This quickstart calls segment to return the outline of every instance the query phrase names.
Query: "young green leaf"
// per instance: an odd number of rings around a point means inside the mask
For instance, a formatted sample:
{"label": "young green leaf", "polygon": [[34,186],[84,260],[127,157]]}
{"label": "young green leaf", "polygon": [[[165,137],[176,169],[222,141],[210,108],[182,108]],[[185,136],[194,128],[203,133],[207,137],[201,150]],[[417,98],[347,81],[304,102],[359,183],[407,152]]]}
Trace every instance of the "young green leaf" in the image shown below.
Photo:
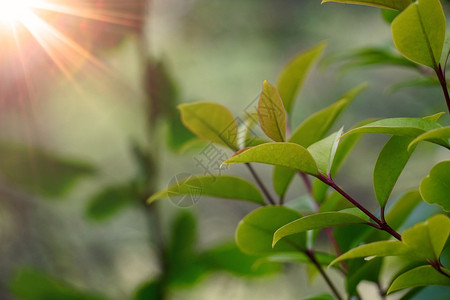
{"label": "young green leaf", "polygon": [[438,263],[439,258],[448,238],[450,231],[450,220],[447,216],[440,214],[430,217],[427,221],[419,223],[408,229],[402,234],[403,243],[411,249],[416,257],[424,259],[430,259]]}
{"label": "young green leaf", "polygon": [[255,210],[242,219],[237,228],[236,233],[236,242],[238,246],[244,253],[256,255],[266,255],[283,252],[297,252],[305,249],[306,245],[306,235],[303,233],[297,234],[279,243],[276,247],[272,248],[272,240],[274,232],[280,227],[301,217],[301,214],[291,209],[281,206],[267,206]]}
{"label": "young green leaf", "polygon": [[275,87],[265,80],[263,84],[263,89],[259,99],[258,106],[258,119],[261,127],[265,134],[273,140],[277,142],[284,142],[286,137],[286,113],[280,95]]}
{"label": "young green leaf", "polygon": [[326,212],[322,213],[319,213],[301,218],[283,226],[278,229],[275,233],[273,237],[273,247],[282,239],[291,235],[308,231],[308,230],[319,229],[328,227],[355,224],[362,224],[367,223],[367,220],[351,213],[345,212]]}
{"label": "young green leaf", "polygon": [[243,163],[255,162],[280,166],[303,172],[315,176],[319,175],[315,161],[308,150],[303,147],[293,143],[283,142],[278,143],[268,143],[253,147],[239,153],[225,161],[224,164]]}
{"label": "young green leaf", "polygon": [[258,189],[251,183],[241,178],[233,176],[200,176],[196,177],[190,177],[175,184],[162,191],[159,192],[151,196],[147,201],[148,204],[159,199],[167,197],[173,197],[187,195],[191,195],[200,193],[201,195],[215,197],[253,202],[259,204],[264,204],[264,200]]}
{"label": "young green leaf", "polygon": [[98,221],[102,221],[112,217],[116,214],[122,209],[134,202],[138,201],[136,192],[131,184],[127,183],[128,184],[115,185],[108,187],[96,194],[93,198],[89,200],[89,203],[86,209],[86,214],[88,218]]}
{"label": "young green leaf", "polygon": [[399,52],[409,59],[416,62],[430,67],[438,71],[438,66],[444,44],[446,23],[440,0],[419,0],[412,4],[401,13],[392,23],[392,32],[394,43]]}
{"label": "young green leaf", "polygon": [[445,211],[450,211],[450,203],[449,199],[450,191],[450,161],[443,161],[434,166],[430,172],[430,174],[421,181],[420,188],[420,193],[422,197],[427,203],[440,205]]}
{"label": "young green leaf", "polygon": [[181,113],[181,118],[184,125],[200,138],[228,147],[235,151],[238,149],[237,144],[237,140],[238,124],[230,111],[222,105],[210,102],[195,102],[197,103],[182,104],[178,106]]}
{"label": "young green leaf", "polygon": [[[349,91],[340,98],[340,100],[320,111],[312,115],[300,124],[289,139],[289,142],[296,143],[306,148],[324,138],[332,126],[340,115],[356,97],[358,95],[368,87],[368,83],[363,83]],[[295,174],[295,172],[291,170],[276,166],[274,169],[273,178],[274,188],[277,194],[281,196],[284,195]]]}
{"label": "young green leaf", "polygon": [[444,127],[442,128],[435,129],[424,133],[418,136],[409,144],[408,148],[410,148],[422,141],[426,141],[434,143],[450,149],[450,145],[449,141],[450,137],[450,127]]}
{"label": "young green leaf", "polygon": [[390,118],[388,119],[384,119],[372,122],[363,126],[355,128],[349,131],[342,136],[344,137],[351,134],[360,133],[375,133],[396,135],[401,136],[405,136],[416,137],[421,134],[428,131],[443,127],[435,121],[424,118]]}
{"label": "young green leaf", "polygon": [[397,256],[406,256],[410,254],[410,249],[400,241],[379,241],[360,246],[352,249],[335,259],[330,265],[331,266],[341,261],[350,259],[366,257],[374,257]]}
{"label": "young green leaf", "polygon": [[374,189],[376,197],[381,207],[384,208],[395,185],[399,177],[415,148],[408,150],[408,146],[413,138],[401,136],[393,136],[384,146],[379,155],[374,169],[373,178]]}
{"label": "young green leaf", "polygon": [[339,131],[332,134],[326,138],[319,141],[308,147],[308,150],[311,154],[316,162],[319,172],[324,175],[330,175],[337,149],[339,144],[340,138],[343,132],[343,127]]}
{"label": "young green leaf", "polygon": [[326,47],[326,42],[322,42],[310,49],[302,52],[286,65],[280,74],[278,79],[277,86],[287,112],[291,112],[297,96],[311,68],[321,55]]}
{"label": "young green leaf", "polygon": [[372,6],[391,9],[398,10],[402,10],[406,8],[407,6],[411,4],[411,0],[393,0],[395,1],[389,0],[322,0],[322,3],[331,2],[345,3],[356,4]]}
{"label": "young green leaf", "polygon": [[[431,266],[426,265],[418,267],[404,273],[395,279],[395,280],[390,287],[387,293],[388,294],[402,289],[421,286],[440,285],[446,286],[450,286],[450,278],[447,277],[440,273]],[[450,271],[444,269],[443,271],[450,275]]]}

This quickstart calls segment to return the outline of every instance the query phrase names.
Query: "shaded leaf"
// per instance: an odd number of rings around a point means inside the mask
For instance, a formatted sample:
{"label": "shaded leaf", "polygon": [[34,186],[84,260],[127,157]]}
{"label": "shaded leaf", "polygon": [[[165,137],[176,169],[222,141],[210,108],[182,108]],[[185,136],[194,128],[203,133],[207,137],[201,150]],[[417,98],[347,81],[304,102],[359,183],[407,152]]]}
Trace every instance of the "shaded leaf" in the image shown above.
{"label": "shaded leaf", "polygon": [[408,150],[408,144],[412,141],[413,137],[396,136],[392,136],[382,149],[379,155],[374,169],[373,178],[374,189],[376,197],[381,207],[384,208],[397,181],[405,166],[412,154],[415,148]]}
{"label": "shaded leaf", "polygon": [[311,68],[323,52],[326,46],[326,42],[322,42],[310,49],[302,52],[286,65],[280,74],[278,79],[277,86],[287,112],[291,112],[297,96]]}
{"label": "shaded leaf", "polygon": [[334,300],[334,297],[332,295],[323,293],[324,294],[314,295],[316,296],[306,298],[305,300]]}
{"label": "shaded leaf", "polygon": [[247,201],[259,204],[264,204],[264,200],[258,189],[251,183],[241,178],[233,176],[193,176],[182,180],[164,190],[153,195],[146,201],[149,203],[165,197],[174,197],[186,195],[199,195]]}
{"label": "shaded leaf", "polygon": [[322,3],[331,2],[347,3],[351,4],[355,4],[366,5],[384,8],[399,10],[401,11],[411,4],[411,0],[398,0],[394,1],[390,0],[322,0]]}
{"label": "shaded leaf", "polygon": [[185,127],[181,120],[181,114],[179,110],[175,111],[169,118],[167,134],[167,142],[170,148],[175,151],[179,151],[189,142],[195,139],[196,136],[189,130]]}
{"label": "shaded leaf", "polygon": [[158,300],[163,298],[162,291],[162,286],[160,282],[161,281],[155,280],[154,281],[150,281],[143,284],[139,286],[134,295],[133,300]]}
{"label": "shaded leaf", "polygon": [[273,235],[277,229],[288,223],[301,217],[301,214],[291,209],[281,206],[268,206],[254,210],[241,220],[236,231],[236,242],[239,248],[245,253],[256,255],[267,255],[282,252],[297,252],[305,249],[306,245],[306,235],[302,233],[291,236],[282,241],[272,248],[272,243]]}
{"label": "shaded leaf", "polygon": [[222,105],[210,102],[194,102],[196,103],[182,104],[178,106],[181,113],[181,118],[184,125],[200,138],[222,145],[226,146],[236,151],[238,149],[237,144],[237,138],[238,124],[230,111]]}
{"label": "shaded leaf", "polygon": [[318,175],[316,163],[310,153],[303,147],[293,143],[285,142],[281,143],[268,143],[257,146],[241,152],[232,157],[224,162],[224,164],[257,162],[261,163],[280,166],[303,172],[314,176]]}
{"label": "shaded leaf", "polygon": [[382,18],[389,24],[391,24],[394,19],[398,16],[400,12],[398,11],[393,10],[389,9],[383,9],[385,8],[381,9]]}
{"label": "shaded leaf", "polygon": [[441,4],[439,0],[421,0],[412,4],[401,13],[392,23],[392,32],[394,43],[399,52],[409,59],[416,62],[430,67],[437,70],[443,47],[445,38],[445,33],[446,23],[445,18]]}
{"label": "shaded leaf", "polygon": [[394,229],[398,229],[406,220],[412,212],[422,200],[421,196],[417,190],[413,190],[404,194],[403,196],[399,198],[395,204],[390,209],[386,215],[386,222]]}
{"label": "shaded leaf", "polygon": [[450,211],[450,201],[449,197],[450,193],[450,161],[443,161],[434,166],[430,172],[430,174],[421,181],[420,188],[420,193],[422,197],[427,203],[440,205],[445,211]]}
{"label": "shaded leaf", "polygon": [[348,212],[323,212],[301,218],[283,226],[278,229],[275,233],[273,237],[273,244],[274,246],[282,239],[288,236],[310,230],[336,226],[355,224],[362,224],[367,223],[366,219]]}
{"label": "shaded leaf", "polygon": [[[422,286],[439,285],[443,285],[450,286],[450,278],[447,277],[441,274],[431,266],[421,266],[404,273],[398,277],[397,277],[388,290],[387,295],[395,291],[407,288],[414,287]],[[447,274],[450,274],[450,271],[446,270]]]}
{"label": "shaded leaf", "polygon": [[273,140],[279,142],[284,142],[286,137],[286,113],[280,95],[276,89],[268,81],[264,81],[263,85],[263,89],[258,103],[258,117],[259,123],[261,127],[265,134]]}
{"label": "shaded leaf", "polygon": [[101,191],[90,199],[88,205],[86,209],[86,214],[88,218],[99,221],[104,220],[110,218],[116,214],[122,209],[128,205],[134,202],[138,201],[136,192],[131,184],[123,184],[121,185],[116,185],[108,187]]}
{"label": "shaded leaf", "polygon": [[95,170],[92,166],[86,163],[62,157],[37,148],[29,147],[23,145],[13,144],[2,141],[0,143],[0,175],[7,181],[30,192],[49,197],[59,197],[65,194],[80,178],[94,174]]}

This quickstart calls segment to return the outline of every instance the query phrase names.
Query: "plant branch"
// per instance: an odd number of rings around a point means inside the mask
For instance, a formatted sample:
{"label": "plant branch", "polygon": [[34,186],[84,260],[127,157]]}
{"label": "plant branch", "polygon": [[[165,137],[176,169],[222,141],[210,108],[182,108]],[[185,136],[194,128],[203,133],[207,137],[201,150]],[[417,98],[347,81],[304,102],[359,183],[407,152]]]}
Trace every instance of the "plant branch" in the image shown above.
{"label": "plant branch", "polygon": [[276,203],[265,186],[263,182],[254,169],[249,163],[247,163],[245,164],[256,181],[258,185],[271,205],[276,205]]}
{"label": "plant branch", "polygon": [[331,290],[338,300],[343,300],[343,299],[331,280],[328,276],[323,269],[321,265],[317,260],[313,251],[311,250],[305,250],[305,253],[320,273],[321,275],[324,279]]}
{"label": "plant branch", "polygon": [[[363,206],[344,191],[331,179],[320,174],[318,178],[326,184],[333,188],[334,189],[343,196],[350,202],[359,209],[371,219],[379,226],[379,229],[387,232],[392,235],[396,239],[401,241],[402,239],[401,235],[392,228],[384,221],[381,220],[374,215]],[[372,226],[376,228],[378,227]]]}
{"label": "plant branch", "polygon": [[439,63],[439,65],[435,71],[442,89],[443,91],[449,113],[450,113],[450,98],[447,86],[446,77],[445,73],[442,69],[441,65]]}

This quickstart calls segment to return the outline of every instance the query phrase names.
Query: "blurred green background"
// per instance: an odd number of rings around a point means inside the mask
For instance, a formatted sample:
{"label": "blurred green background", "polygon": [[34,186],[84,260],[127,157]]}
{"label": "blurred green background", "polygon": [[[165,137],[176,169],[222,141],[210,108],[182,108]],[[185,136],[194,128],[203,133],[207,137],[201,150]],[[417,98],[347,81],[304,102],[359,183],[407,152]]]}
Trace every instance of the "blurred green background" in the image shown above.
{"label": "blurred green background", "polygon": [[[132,14],[139,12],[145,16],[145,25],[138,29],[107,24],[98,29],[99,22],[66,33],[79,41],[91,27],[99,30],[85,46],[101,62],[102,68],[87,60],[71,68],[70,79],[55,67],[47,67],[47,62],[28,73],[34,86],[28,97],[19,96],[16,90],[8,91],[22,75],[12,76],[10,63],[2,62],[1,77],[10,79],[1,85],[0,139],[7,146],[1,147],[0,181],[0,299],[15,299],[9,289],[22,267],[33,267],[78,289],[104,295],[111,299],[130,299],[137,287],[159,273],[157,252],[153,243],[154,231],[149,224],[147,210],[141,205],[127,205],[111,218],[95,222],[86,212],[91,198],[105,187],[122,185],[132,179],[138,171],[132,149],[134,144],[150,151],[160,166],[150,185],[156,188],[164,188],[174,175],[184,172],[202,173],[193,160],[202,147],[178,153],[167,146],[167,125],[160,119],[156,130],[149,132],[149,116],[146,74],[148,61],[162,61],[177,87],[179,99],[183,102],[203,100],[219,102],[239,115],[258,96],[264,79],[274,82],[283,65],[297,53],[325,40],[328,44],[325,57],[338,53],[348,53],[360,47],[392,47],[390,27],[381,17],[380,10],[368,7],[333,4],[321,5],[319,0],[250,0],[246,1],[190,0],[152,0],[147,6],[132,6]],[[396,116],[419,117],[446,110],[438,87],[418,87],[389,92],[390,85],[415,75],[413,70],[389,66],[359,68],[343,74],[337,65],[325,66],[321,63],[308,79],[295,106],[292,123],[297,124],[310,114],[334,102],[342,93],[367,80],[371,86],[350,107],[338,124],[347,128],[364,119]],[[320,278],[309,284],[303,267],[290,266],[283,273],[256,279],[240,278],[221,272],[206,277],[193,287],[179,287],[171,291],[171,299],[297,299],[327,290]],[[194,208],[184,209],[176,207],[168,201],[159,202],[158,212],[161,216],[161,230],[167,237],[174,217],[182,210],[188,210],[198,217],[198,241],[195,247],[201,250],[232,240],[237,223],[254,206],[203,197]],[[78,166],[74,173],[83,175],[63,192],[51,194],[39,192],[35,183],[28,186],[10,174],[15,165],[10,163],[20,152],[35,170],[27,175],[39,182],[45,174],[35,160],[38,152],[35,147],[90,166]],[[336,180],[350,192],[374,208],[376,203],[372,189],[372,170],[384,137],[366,136],[356,149]],[[434,163],[448,157],[447,153],[429,145],[421,145],[414,155],[427,156],[426,160],[412,160],[393,194],[417,185]],[[270,184],[271,168],[257,166],[261,176]],[[294,199],[304,190],[294,183],[287,198]],[[369,296],[363,299],[377,299],[375,288],[364,286]],[[227,173],[248,176],[244,169],[233,167]],[[54,13],[51,17],[57,19],[53,24],[56,29],[65,15]],[[31,148],[9,150],[10,145],[27,145]],[[69,29],[80,18],[73,17],[73,23],[63,25]],[[64,1],[68,6],[77,1]],[[433,208],[423,207],[425,213]]]}

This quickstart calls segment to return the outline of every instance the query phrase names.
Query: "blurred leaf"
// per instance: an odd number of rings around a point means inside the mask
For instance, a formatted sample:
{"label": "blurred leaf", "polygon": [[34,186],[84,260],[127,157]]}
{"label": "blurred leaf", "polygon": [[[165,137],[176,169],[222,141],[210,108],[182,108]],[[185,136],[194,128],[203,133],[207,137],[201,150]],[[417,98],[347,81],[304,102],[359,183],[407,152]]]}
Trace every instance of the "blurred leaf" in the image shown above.
{"label": "blurred leaf", "polygon": [[441,128],[440,124],[434,121],[423,118],[390,118],[376,121],[360,127],[355,128],[349,131],[343,135],[344,137],[351,134],[360,133],[373,133],[388,134],[402,136],[416,137],[421,134],[425,132],[439,128]]}
{"label": "blurred leaf", "polygon": [[322,54],[326,46],[326,42],[322,42],[310,49],[300,53],[284,67],[278,78],[277,86],[287,112],[291,112],[296,99],[307,76],[311,68]]}
{"label": "blurred leaf", "polygon": [[197,103],[182,104],[178,106],[181,112],[181,116],[183,124],[199,137],[206,140],[228,147],[236,151],[238,150],[237,143],[237,138],[238,124],[230,111],[222,105],[210,102],[195,102]]}
{"label": "blurred leaf", "polygon": [[416,62],[431,67],[437,71],[444,43],[446,23],[440,0],[422,0],[412,4],[401,13],[392,23],[392,32],[394,43],[399,52],[409,59]]}
{"label": "blurred leaf", "polygon": [[329,294],[318,294],[320,295],[316,295],[312,297],[306,298],[304,299],[307,300],[334,300],[334,297]]}
{"label": "blurred leaf", "polygon": [[249,276],[251,277],[262,276],[280,271],[280,265],[272,263],[266,264],[259,264],[257,263],[260,258],[257,256],[252,256],[245,254],[238,249],[235,243],[227,243],[207,251],[202,255],[202,259],[207,266],[217,271],[226,271],[238,276]]}
{"label": "blurred leaf", "polygon": [[447,216],[440,214],[431,217],[424,222],[419,223],[408,229],[402,234],[402,239],[403,243],[413,250],[415,256],[426,260],[430,259],[438,263],[439,258],[448,238],[450,231],[450,220]]}
{"label": "blurred leaf", "polygon": [[357,294],[357,288],[358,284],[362,281],[369,281],[377,283],[379,282],[380,273],[382,265],[381,258],[374,258],[367,262],[365,262],[355,270],[349,270],[348,275],[346,279],[346,287],[348,294],[353,295]]}
{"label": "blurred leaf", "polygon": [[450,127],[444,127],[442,128],[434,129],[424,133],[418,136],[409,144],[408,148],[412,147],[418,143],[422,141],[426,141],[438,144],[450,149],[450,145],[449,141],[450,137]]}
{"label": "blurred leaf", "polygon": [[415,147],[408,149],[408,145],[414,139],[410,137],[398,136],[392,136],[382,149],[378,157],[373,174],[373,183],[376,197],[381,207],[384,208],[397,181],[405,166],[406,165],[415,149]]}
{"label": "blurred leaf", "polygon": [[261,127],[265,134],[273,140],[277,142],[284,142],[286,137],[286,113],[280,95],[276,89],[268,81],[264,81],[263,85],[263,89],[258,103],[258,117],[259,123]]}
{"label": "blurred leaf", "polygon": [[353,204],[352,204],[340,194],[338,192],[334,191],[334,192],[327,196],[325,200],[321,203],[321,205],[319,209],[319,212],[325,212],[338,211],[350,208],[354,208]]}
{"label": "blurred leaf", "polygon": [[339,140],[343,132],[343,127],[339,130],[326,138],[319,141],[309,146],[307,150],[310,152],[316,162],[319,172],[324,175],[330,175],[336,153],[340,140]]}
{"label": "blurred leaf", "polygon": [[88,205],[86,209],[86,214],[89,219],[100,221],[105,220],[111,218],[119,212],[128,205],[132,204],[131,203],[139,201],[137,194],[135,190],[131,184],[127,183],[127,184],[116,185],[110,186],[101,191],[90,199]]}
{"label": "blurred leaf", "polygon": [[153,281],[152,281],[142,284],[144,285],[139,286],[134,295],[133,300],[159,300],[163,298],[161,288],[161,283],[157,280]]}
{"label": "blurred leaf", "polygon": [[149,203],[165,197],[174,197],[186,195],[191,196],[197,196],[199,195],[216,197],[228,199],[233,199],[247,201],[259,204],[264,204],[264,200],[259,190],[251,183],[241,178],[233,176],[193,176],[180,181],[164,190],[161,191],[151,196],[147,201]]}
{"label": "blurred leaf", "polygon": [[403,196],[399,198],[395,204],[390,209],[386,215],[386,220],[389,225],[394,229],[399,229],[401,225],[405,222],[412,212],[422,200],[421,196],[417,190],[413,190],[404,194]]}
{"label": "blurred leaf", "polygon": [[5,142],[0,142],[0,174],[6,180],[33,193],[37,193],[49,197],[59,197],[65,194],[74,184],[79,179],[85,176],[94,174],[94,168],[85,163],[61,157],[37,148],[33,148],[22,145],[12,144]]}
{"label": "blurred leaf", "polygon": [[381,10],[382,18],[389,24],[393,23],[392,22],[400,13],[401,12],[389,9],[382,8]]}
{"label": "blurred leaf", "polygon": [[334,260],[330,265],[331,266],[339,262],[344,260],[365,257],[363,258],[370,257],[401,256],[409,255],[411,250],[405,245],[399,241],[379,241],[360,246],[352,249],[343,254]]}
{"label": "blurred leaf", "polygon": [[436,204],[440,206],[446,211],[450,211],[450,203],[449,199],[450,191],[450,161],[443,161],[434,166],[430,172],[430,174],[421,181],[420,188],[420,193],[423,199],[428,203],[432,204]]}
{"label": "blurred leaf", "polygon": [[[296,143],[306,148],[324,138],[336,120],[349,104],[354,100],[356,96],[369,86],[365,83],[364,83],[352,89],[341,97],[340,100],[326,108],[314,114],[309,117],[297,127],[288,141],[291,142]],[[278,195],[282,196],[286,193],[287,189],[295,174],[295,172],[281,167],[274,167],[273,179],[274,189]]]}
{"label": "blurred leaf", "polygon": [[243,151],[239,152],[224,162],[224,164],[257,162],[266,164],[276,165],[300,171],[314,176],[318,175],[316,163],[310,153],[303,147],[297,144],[284,142],[279,142],[275,143],[268,143],[253,147]]}
{"label": "blurred leaf", "polygon": [[400,11],[404,9],[409,5],[411,4],[411,0],[398,0],[394,1],[390,0],[322,0],[322,3],[331,2],[347,3],[354,4],[358,4],[372,6],[391,9],[400,10]]}
{"label": "blurred leaf", "polygon": [[274,246],[281,240],[285,237],[315,229],[320,229],[328,227],[345,225],[356,224],[362,224],[367,223],[366,219],[359,216],[353,214],[349,212],[330,212],[318,213],[298,219],[277,229],[273,237],[273,244]]}
{"label": "blurred leaf", "polygon": [[10,284],[10,290],[19,300],[103,300],[107,298],[101,296],[85,293],[77,290],[63,282],[55,279],[40,271],[27,268],[19,270],[13,278]]}
{"label": "blurred leaf", "polygon": [[306,235],[303,233],[294,235],[282,241],[272,248],[272,243],[273,235],[277,229],[288,223],[301,217],[301,214],[291,209],[281,206],[268,206],[254,210],[241,220],[236,231],[236,242],[239,248],[245,253],[256,255],[266,255],[283,252],[297,252],[306,249]]}
{"label": "blurred leaf", "polygon": [[[450,278],[447,277],[441,274],[431,266],[421,266],[402,274],[393,282],[388,291],[387,294],[389,294],[395,291],[407,288],[413,287],[435,285],[445,285],[450,286]],[[450,275],[450,271],[444,269],[443,271]]]}
{"label": "blurred leaf", "polygon": [[[301,252],[297,252],[295,253],[279,253],[263,257],[259,259],[256,263],[256,265],[262,264],[267,262],[288,263],[311,263],[310,259],[305,253]],[[314,252],[315,257],[320,264],[325,266],[329,265],[332,260],[336,257],[332,255],[325,253],[318,252]]]}
{"label": "blurred leaf", "polygon": [[418,77],[410,78],[393,84],[388,87],[387,92],[392,94],[403,88],[427,87],[434,86],[439,86],[440,84],[437,78],[429,76],[420,76]]}

